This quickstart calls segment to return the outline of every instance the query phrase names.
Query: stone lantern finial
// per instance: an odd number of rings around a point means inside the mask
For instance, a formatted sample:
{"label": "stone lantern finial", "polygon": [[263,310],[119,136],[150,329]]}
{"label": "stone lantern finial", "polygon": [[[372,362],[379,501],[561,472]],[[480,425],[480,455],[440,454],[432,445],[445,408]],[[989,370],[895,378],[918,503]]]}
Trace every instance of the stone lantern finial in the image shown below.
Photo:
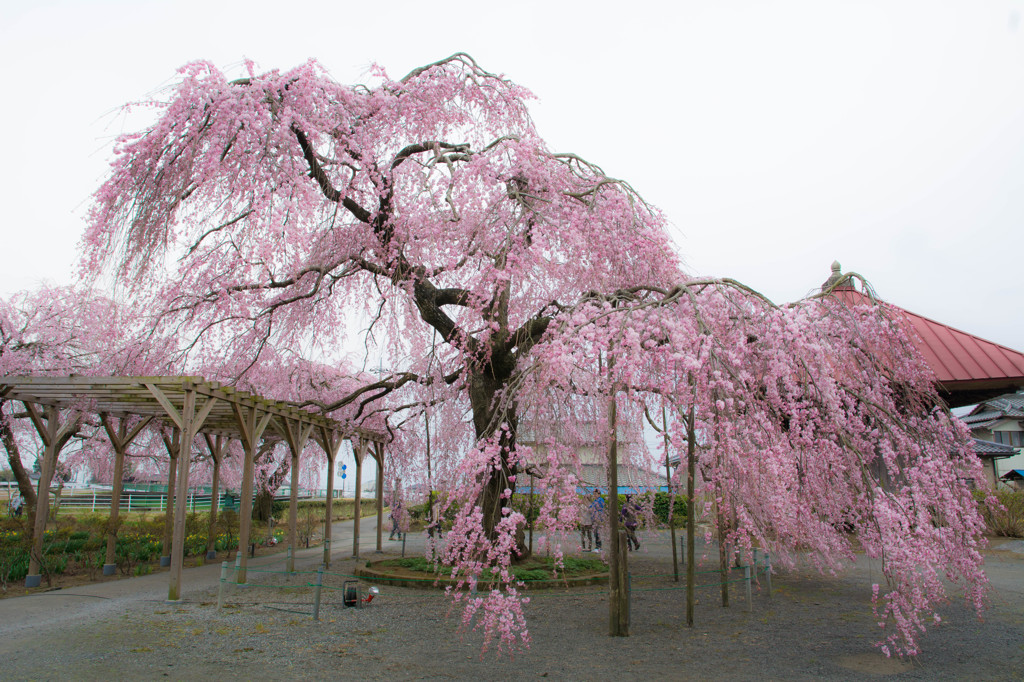
{"label": "stone lantern finial", "polygon": [[821,290],[825,291],[831,288],[842,279],[841,266],[837,259],[831,264],[831,275],[822,285]]}

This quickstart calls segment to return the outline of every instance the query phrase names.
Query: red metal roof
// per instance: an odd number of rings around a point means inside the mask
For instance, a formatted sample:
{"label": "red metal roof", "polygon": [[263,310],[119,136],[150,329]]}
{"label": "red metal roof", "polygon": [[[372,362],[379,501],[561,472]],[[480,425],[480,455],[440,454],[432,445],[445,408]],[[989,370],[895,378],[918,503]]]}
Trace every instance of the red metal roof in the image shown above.
{"label": "red metal roof", "polygon": [[[1002,389],[1011,390],[1024,384],[1024,354],[906,310],[890,303],[884,303],[888,308],[906,318],[918,336],[917,347],[933,371],[941,388],[947,392]],[[839,286],[831,294],[850,305],[870,303],[866,295],[847,286]]]}

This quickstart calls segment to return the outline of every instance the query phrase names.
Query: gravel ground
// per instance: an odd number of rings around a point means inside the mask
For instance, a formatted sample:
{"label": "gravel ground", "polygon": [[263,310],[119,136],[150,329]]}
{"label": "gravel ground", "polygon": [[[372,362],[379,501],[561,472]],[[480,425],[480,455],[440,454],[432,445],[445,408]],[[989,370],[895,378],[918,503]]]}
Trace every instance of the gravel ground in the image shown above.
{"label": "gravel ground", "polygon": [[[170,604],[160,598],[166,594],[166,576],[128,588],[142,578],[125,581],[118,596],[86,596],[82,589],[0,601],[0,680],[200,679],[518,679],[782,679],[871,680],[1021,679],[1024,672],[1024,555],[1007,549],[988,552],[987,566],[993,584],[992,605],[981,622],[957,601],[942,608],[943,624],[929,630],[916,659],[887,659],[872,645],[879,635],[870,613],[870,583],[878,579],[878,569],[862,559],[848,574],[832,579],[801,570],[774,576],[772,599],[755,585],[752,612],[747,611],[741,584],[733,585],[731,608],[720,607],[718,585],[700,588],[694,629],[685,627],[685,594],[672,580],[667,534],[646,534],[643,551],[631,556],[633,590],[630,638],[609,638],[606,587],[537,592],[526,609],[533,643],[513,658],[482,652],[480,632],[457,633],[458,620],[440,592],[388,587],[365,609],[344,608],[340,585],[355,568],[354,560],[335,561],[325,581],[319,622],[312,620],[313,580],[317,549],[298,555],[307,572],[288,576],[279,558],[249,575],[250,587],[227,587],[224,609],[217,609],[216,566],[187,572],[185,601]],[[34,614],[35,626],[17,618],[17,613]],[[385,543],[388,554],[396,554],[398,543]],[[715,579],[705,574],[697,583]]]}

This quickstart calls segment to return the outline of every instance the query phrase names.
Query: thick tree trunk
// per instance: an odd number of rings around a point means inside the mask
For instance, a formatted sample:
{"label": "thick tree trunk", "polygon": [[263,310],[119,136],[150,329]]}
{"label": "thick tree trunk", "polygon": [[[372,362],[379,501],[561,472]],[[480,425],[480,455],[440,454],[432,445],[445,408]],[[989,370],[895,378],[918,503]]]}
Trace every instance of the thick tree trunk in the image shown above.
{"label": "thick tree trunk", "polygon": [[0,437],[8,454],[8,463],[17,481],[20,493],[25,502],[25,512],[26,518],[34,518],[34,513],[37,502],[36,492],[31,483],[29,476],[22,463],[19,449],[12,430],[9,416],[3,412],[4,401],[0,401]]}
{"label": "thick tree trunk", "polygon": [[[169,457],[167,490],[162,541],[161,566],[170,566],[175,508],[175,486],[177,478],[177,467],[180,456],[175,449],[175,454]],[[177,444],[172,447],[177,448]]]}
{"label": "thick tree trunk", "polygon": [[253,518],[265,523],[271,518],[273,511],[273,504],[275,495],[291,471],[291,457],[286,457],[275,472],[267,477],[262,479],[257,482],[258,491],[255,497],[253,512]]}
{"label": "thick tree trunk", "polygon": [[[503,414],[498,414],[497,398],[511,374],[511,368],[499,374],[494,373],[494,364],[477,373],[471,379],[470,398],[477,441],[481,442],[499,433],[499,445],[501,449],[501,458],[499,466],[488,473],[489,477],[479,500],[483,515],[484,532],[493,538],[495,528],[502,518],[501,509],[512,502],[501,496],[506,489],[515,492],[515,482],[509,479],[519,469],[510,464],[511,455],[515,452],[518,424],[518,418],[514,403],[503,407]],[[525,528],[520,528],[516,538],[519,552],[514,561],[523,561],[531,556],[526,540]]]}

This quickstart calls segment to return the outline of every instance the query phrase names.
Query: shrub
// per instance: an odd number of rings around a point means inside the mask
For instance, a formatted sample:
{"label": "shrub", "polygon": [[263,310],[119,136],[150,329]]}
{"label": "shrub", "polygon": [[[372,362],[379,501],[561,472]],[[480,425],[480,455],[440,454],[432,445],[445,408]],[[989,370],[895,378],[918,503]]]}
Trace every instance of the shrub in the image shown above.
{"label": "shrub", "polygon": [[992,509],[984,502],[985,496],[979,491],[974,494],[979,501],[980,510],[990,534],[998,536],[1024,538],[1024,491],[1015,491],[997,490],[994,495],[999,503],[999,508]]}
{"label": "shrub", "polygon": [[[670,505],[670,497],[668,493],[663,491],[659,491],[654,494],[653,510],[655,516],[660,523],[668,524],[668,516]],[[673,509],[673,525],[679,527],[685,525],[687,512],[686,498],[676,493]]]}
{"label": "shrub", "polygon": [[19,581],[24,579],[28,572],[29,554],[23,547],[18,544],[0,545],[0,587],[5,593],[8,584]]}

